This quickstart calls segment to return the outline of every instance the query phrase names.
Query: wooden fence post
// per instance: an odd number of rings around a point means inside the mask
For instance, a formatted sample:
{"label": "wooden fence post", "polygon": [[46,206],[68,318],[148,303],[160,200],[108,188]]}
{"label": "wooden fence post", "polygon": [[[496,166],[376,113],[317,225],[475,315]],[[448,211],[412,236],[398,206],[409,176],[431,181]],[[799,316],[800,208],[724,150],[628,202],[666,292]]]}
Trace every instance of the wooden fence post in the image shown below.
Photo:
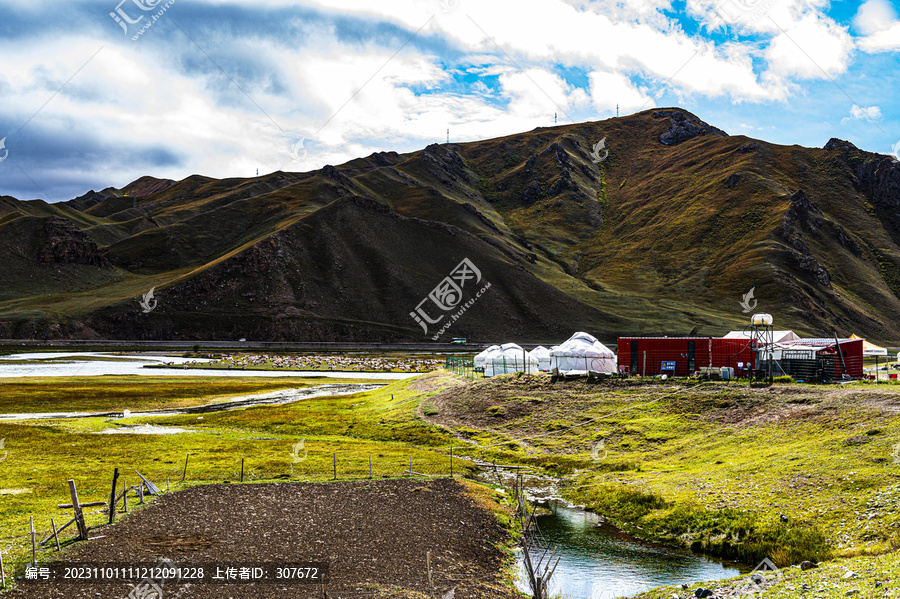
{"label": "wooden fence post", "polygon": [[432,597],[434,599],[435,593],[432,568],[431,561],[431,551],[428,551],[426,555],[427,568],[428,572],[428,579]]}
{"label": "wooden fence post", "polygon": [[188,465],[188,461],[190,453],[189,452],[186,454],[186,458],[183,473],[181,480],[181,482],[184,482],[186,474],[187,467]]}
{"label": "wooden fence post", "polygon": [[451,445],[450,450],[450,475],[452,479],[454,475],[453,470],[453,448]]}
{"label": "wooden fence post", "polygon": [[32,551],[32,565],[36,565],[36,552],[35,533],[33,519],[33,514],[30,517],[30,532]]}
{"label": "wooden fence post", "polygon": [[336,453],[337,452],[333,453],[333,479],[336,480]]}
{"label": "wooden fence post", "polygon": [[242,457],[241,463],[241,467],[240,482],[243,482],[244,480],[244,458]]}
{"label": "wooden fence post", "polygon": [[109,519],[108,523],[112,525],[115,521],[116,503],[116,493],[117,481],[119,474],[118,468],[115,468],[113,477],[111,494],[109,504]]}
{"label": "wooden fence post", "polygon": [[74,514],[79,533],[79,537],[83,540],[87,540],[88,536],[88,533],[79,501],[77,493],[75,481],[69,478],[68,483]]}
{"label": "wooden fence post", "polygon": [[127,499],[127,495],[128,489],[127,482],[123,477],[123,512],[127,513],[128,509]]}
{"label": "wooden fence post", "polygon": [[369,478],[371,481],[372,477],[372,467],[371,454],[368,455],[369,469]]}
{"label": "wooden fence post", "polygon": [[5,572],[3,562],[2,551],[0,551],[0,588],[4,589],[6,588],[5,581]]}
{"label": "wooden fence post", "polygon": [[55,525],[54,519],[51,516],[51,526],[53,534],[53,538],[54,538],[57,549],[57,552],[61,550],[60,544],[58,538],[57,531]]}

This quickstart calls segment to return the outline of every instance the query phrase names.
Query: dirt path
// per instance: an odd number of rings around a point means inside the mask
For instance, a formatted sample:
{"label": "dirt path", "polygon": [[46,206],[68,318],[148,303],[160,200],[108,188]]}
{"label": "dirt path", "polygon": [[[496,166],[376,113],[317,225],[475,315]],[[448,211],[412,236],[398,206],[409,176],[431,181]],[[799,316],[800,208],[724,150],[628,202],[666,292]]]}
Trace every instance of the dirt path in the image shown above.
{"label": "dirt path", "polygon": [[[485,507],[484,497],[464,482],[445,479],[432,481],[398,480],[314,484],[304,483],[202,486],[160,497],[154,504],[115,526],[91,531],[91,536],[107,535],[79,546],[67,555],[66,562],[125,563],[155,563],[166,557],[180,567],[202,564],[328,562],[329,568],[328,597],[431,597],[425,556],[431,550],[437,598],[455,588],[455,599],[516,597],[502,583],[501,572],[505,555],[499,548],[509,536]],[[165,585],[162,599],[278,599],[322,598],[322,586],[244,583],[187,585],[171,583]],[[128,583],[74,583],[22,582],[4,597],[19,599],[127,599],[140,579]]]}

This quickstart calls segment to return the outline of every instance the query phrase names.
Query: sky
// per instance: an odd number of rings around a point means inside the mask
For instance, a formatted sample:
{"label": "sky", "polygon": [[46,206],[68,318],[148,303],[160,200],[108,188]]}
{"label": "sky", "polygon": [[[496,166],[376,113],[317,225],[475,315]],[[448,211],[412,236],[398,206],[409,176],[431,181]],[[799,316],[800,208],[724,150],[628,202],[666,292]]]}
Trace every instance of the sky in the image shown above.
{"label": "sky", "polygon": [[120,188],[143,175],[178,180],[196,174],[219,178],[308,171],[380,151],[406,152],[447,141],[466,142],[529,131],[537,127],[600,120],[662,106],[680,106],[722,130],[780,144],[822,147],[832,136],[848,140],[865,150],[887,154],[900,152],[900,0],[616,0],[349,0],[321,1],[257,0],[250,2],[171,0],[0,0],[0,194],[55,203],[108,187]]}

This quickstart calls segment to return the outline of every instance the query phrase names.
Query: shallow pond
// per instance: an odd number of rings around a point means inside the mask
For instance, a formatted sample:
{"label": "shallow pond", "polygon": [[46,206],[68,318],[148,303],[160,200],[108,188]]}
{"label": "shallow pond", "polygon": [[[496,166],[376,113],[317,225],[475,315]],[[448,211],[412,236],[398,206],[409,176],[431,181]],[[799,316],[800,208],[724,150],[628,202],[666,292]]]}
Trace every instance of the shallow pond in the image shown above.
{"label": "shallow pond", "polygon": [[[689,552],[672,549],[640,541],[608,525],[597,526],[602,522],[597,515],[552,502],[548,506],[554,513],[537,517],[538,527],[546,541],[556,549],[556,558],[560,558],[559,564],[551,579],[550,596],[571,599],[610,599],[632,595],[662,585],[691,583],[734,577],[749,569],[696,556]],[[528,588],[523,560],[520,551],[517,587],[528,593]],[[537,561],[533,552],[531,561]]]}
{"label": "shallow pond", "polygon": [[[0,378],[9,377],[99,376],[108,375],[231,377],[327,377],[350,379],[400,380],[416,376],[420,373],[354,372],[327,371],[313,370],[307,371],[287,370],[261,371],[255,370],[190,369],[183,365],[187,362],[201,363],[210,361],[199,358],[186,358],[171,356],[143,354],[116,354],[96,352],[42,352],[0,356]],[[144,366],[159,366],[167,363],[172,364],[170,368],[144,368]]]}

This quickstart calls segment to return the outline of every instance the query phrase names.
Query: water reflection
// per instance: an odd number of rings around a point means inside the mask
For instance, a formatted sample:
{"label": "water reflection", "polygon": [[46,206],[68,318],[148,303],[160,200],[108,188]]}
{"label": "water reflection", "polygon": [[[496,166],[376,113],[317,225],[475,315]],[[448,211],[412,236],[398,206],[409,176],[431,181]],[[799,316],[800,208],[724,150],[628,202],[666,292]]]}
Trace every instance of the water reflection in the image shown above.
{"label": "water reflection", "polygon": [[[561,558],[551,581],[550,596],[571,599],[610,599],[629,596],[659,586],[729,578],[741,574],[736,567],[696,556],[688,552],[671,549],[639,541],[608,525],[600,525],[601,519],[594,514],[566,507],[555,502],[550,505],[553,514],[536,517],[538,526],[547,542],[556,548],[556,558]],[[517,587],[528,593],[523,560],[520,555]]]}

